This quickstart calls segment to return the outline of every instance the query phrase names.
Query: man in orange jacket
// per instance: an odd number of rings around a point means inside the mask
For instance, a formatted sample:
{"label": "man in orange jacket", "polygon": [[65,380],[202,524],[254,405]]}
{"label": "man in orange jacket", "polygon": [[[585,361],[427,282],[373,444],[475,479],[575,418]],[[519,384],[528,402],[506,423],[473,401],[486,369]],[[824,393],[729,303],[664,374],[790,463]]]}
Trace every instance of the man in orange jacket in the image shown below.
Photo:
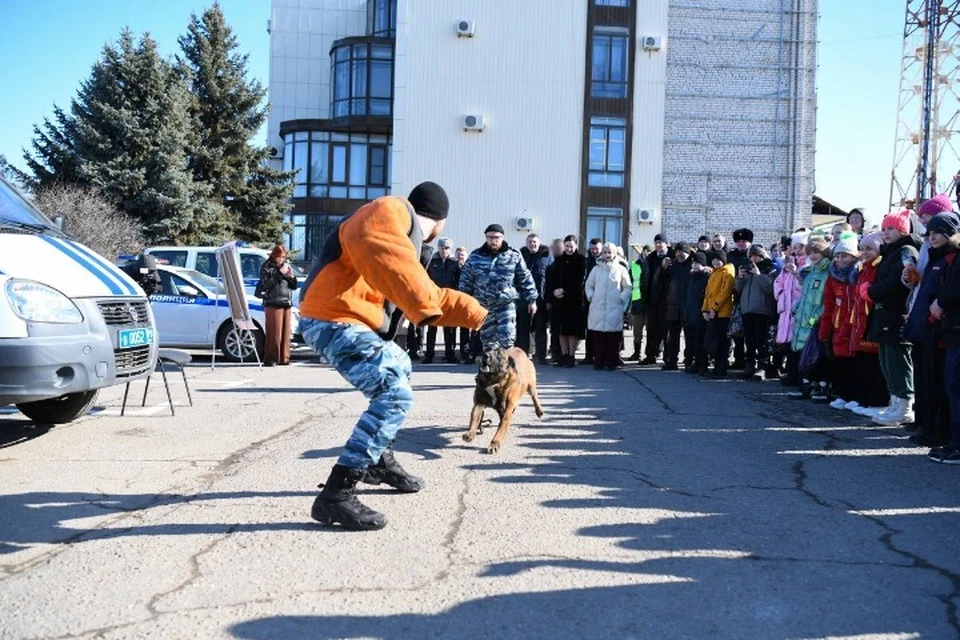
{"label": "man in orange jacket", "polygon": [[377,198],[343,220],[327,238],[313,265],[301,297],[301,333],[309,345],[370,400],[312,508],[312,518],[324,524],[338,523],[350,530],[380,529],[386,525],[386,517],[362,504],[354,494],[357,482],[385,483],[404,493],[422,490],[424,481],[407,473],[395,460],[390,446],[412,404],[410,357],[392,340],[401,313],[416,325],[480,328],[487,313],[474,298],[451,289],[440,289],[433,283],[419,261],[422,245],[440,236],[449,210],[448,196],[440,186],[429,181],[416,186],[406,200],[392,196]]}

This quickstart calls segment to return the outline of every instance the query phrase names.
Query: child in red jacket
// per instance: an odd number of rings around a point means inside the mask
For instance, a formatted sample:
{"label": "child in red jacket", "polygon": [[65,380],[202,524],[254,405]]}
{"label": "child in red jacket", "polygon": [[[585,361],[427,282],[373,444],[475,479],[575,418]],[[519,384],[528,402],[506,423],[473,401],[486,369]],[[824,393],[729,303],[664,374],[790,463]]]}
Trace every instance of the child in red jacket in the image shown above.
{"label": "child in red jacket", "polygon": [[834,258],[828,269],[829,273],[823,296],[823,311],[819,327],[819,339],[821,343],[821,353],[832,359],[831,376],[831,383],[834,399],[829,405],[836,409],[845,409],[847,404],[853,401],[855,390],[855,360],[850,338],[852,331],[851,315],[857,278],[858,239],[855,233],[844,233],[834,248]]}
{"label": "child in red jacket", "polygon": [[874,305],[868,296],[867,291],[876,278],[877,268],[881,260],[880,247],[883,243],[882,234],[877,232],[864,236],[860,243],[861,257],[852,311],[851,349],[855,355],[855,391],[854,396],[846,408],[859,415],[872,417],[889,404],[890,399],[879,361],[879,344],[866,338]]}

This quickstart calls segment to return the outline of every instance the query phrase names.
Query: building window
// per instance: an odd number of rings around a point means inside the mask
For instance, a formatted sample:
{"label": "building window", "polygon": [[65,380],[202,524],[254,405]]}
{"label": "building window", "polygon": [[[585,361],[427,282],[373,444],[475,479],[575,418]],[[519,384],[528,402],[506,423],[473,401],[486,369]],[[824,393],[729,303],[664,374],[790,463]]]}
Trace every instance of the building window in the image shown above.
{"label": "building window", "polygon": [[367,5],[367,34],[373,36],[395,38],[397,9],[397,0],[368,0]]}
{"label": "building window", "polygon": [[630,7],[630,0],[594,0],[594,4],[597,6],[625,7]]}
{"label": "building window", "polygon": [[333,83],[331,113],[334,118],[348,116],[388,116],[392,114],[393,64],[393,47],[389,44],[374,44],[370,43],[354,44],[345,43],[334,47],[331,58]]}
{"label": "building window", "polygon": [[627,98],[628,39],[629,29],[612,27],[597,27],[593,32],[592,53],[591,96],[605,98]]}
{"label": "building window", "polygon": [[622,242],[623,216],[623,210],[618,208],[588,207],[587,214],[586,237],[591,238],[600,238],[605,242],[612,242],[618,245]]}
{"label": "building window", "polygon": [[284,170],[297,172],[294,178],[294,198],[341,198],[368,200],[387,195],[390,176],[389,155],[390,139],[383,135],[349,134],[315,131],[286,133],[284,144]]}
{"label": "building window", "polygon": [[588,185],[594,187],[611,187],[620,188],[624,187],[624,180],[626,149],[626,120],[621,118],[593,117],[590,121],[590,135]]}

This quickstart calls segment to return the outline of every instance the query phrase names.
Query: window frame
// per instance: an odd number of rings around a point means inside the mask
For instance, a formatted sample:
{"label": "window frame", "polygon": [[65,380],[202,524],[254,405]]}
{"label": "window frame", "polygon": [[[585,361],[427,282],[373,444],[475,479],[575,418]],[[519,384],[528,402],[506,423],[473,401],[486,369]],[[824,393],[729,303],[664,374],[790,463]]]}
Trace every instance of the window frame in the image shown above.
{"label": "window frame", "polygon": [[[630,38],[629,29],[622,27],[596,25],[593,30],[591,41],[590,96],[594,98],[623,99],[628,98],[630,54],[629,48]],[[597,77],[596,73],[598,69],[598,43],[607,40],[607,53],[602,77]],[[622,45],[620,62],[622,79],[614,79],[614,43],[615,39]]]}

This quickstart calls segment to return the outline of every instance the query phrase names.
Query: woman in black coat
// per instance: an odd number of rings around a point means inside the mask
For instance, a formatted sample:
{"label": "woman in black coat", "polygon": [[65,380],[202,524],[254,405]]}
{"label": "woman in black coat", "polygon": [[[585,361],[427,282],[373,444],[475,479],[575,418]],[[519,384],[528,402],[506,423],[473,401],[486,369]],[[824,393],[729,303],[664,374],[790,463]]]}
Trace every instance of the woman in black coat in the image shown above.
{"label": "woman in black coat", "polygon": [[910,345],[904,341],[901,335],[907,310],[907,299],[911,291],[902,281],[905,264],[917,265],[919,239],[909,233],[909,217],[907,212],[885,216],[882,226],[884,243],[881,249],[882,260],[878,266],[876,279],[866,292],[875,305],[868,334],[870,340],[879,343],[879,355],[882,369],[891,398],[890,406],[872,419],[879,424],[913,423],[913,370]]}
{"label": "woman in black coat", "polygon": [[271,252],[270,256],[261,267],[260,278],[255,294],[263,300],[265,318],[264,365],[269,366],[278,365],[286,365],[290,364],[291,314],[291,291],[298,288],[298,282],[292,267],[287,260],[287,253],[283,244],[277,244]]}
{"label": "woman in black coat", "polygon": [[564,253],[555,260],[549,275],[546,291],[551,309],[556,308],[555,317],[559,324],[561,356],[559,366],[571,367],[575,366],[575,354],[579,342],[584,336],[584,292],[583,288],[586,272],[586,264],[584,256],[578,252],[576,236],[568,235],[564,240]]}

